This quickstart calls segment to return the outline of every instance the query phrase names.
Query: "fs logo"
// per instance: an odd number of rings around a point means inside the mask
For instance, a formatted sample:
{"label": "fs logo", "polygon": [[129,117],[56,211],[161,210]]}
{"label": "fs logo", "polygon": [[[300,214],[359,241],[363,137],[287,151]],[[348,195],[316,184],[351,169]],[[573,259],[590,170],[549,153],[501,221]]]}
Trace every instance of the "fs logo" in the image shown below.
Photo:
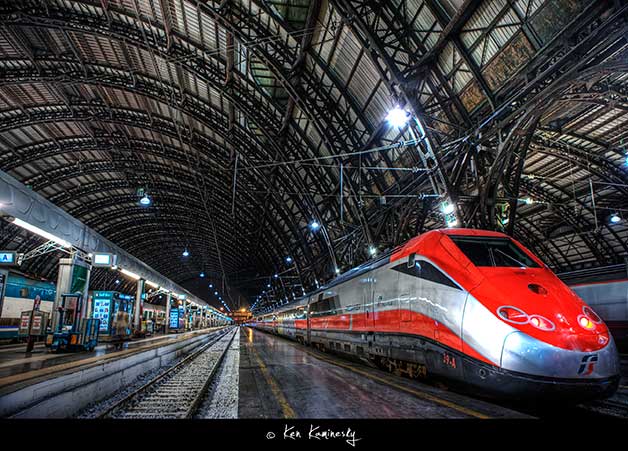
{"label": "fs logo", "polygon": [[593,373],[596,364],[598,360],[598,354],[591,354],[583,356],[578,372],[578,375],[587,376]]}

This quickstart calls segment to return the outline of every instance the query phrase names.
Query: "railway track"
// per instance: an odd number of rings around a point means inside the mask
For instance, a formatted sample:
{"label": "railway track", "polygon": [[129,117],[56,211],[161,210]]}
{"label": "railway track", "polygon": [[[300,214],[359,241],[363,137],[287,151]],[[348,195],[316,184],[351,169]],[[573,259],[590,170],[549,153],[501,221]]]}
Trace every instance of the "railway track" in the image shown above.
{"label": "railway track", "polygon": [[232,328],[209,342],[168,370],[153,379],[117,402],[101,413],[98,418],[135,419],[146,419],[150,418],[169,419],[189,418],[193,416],[213,378],[238,329]]}

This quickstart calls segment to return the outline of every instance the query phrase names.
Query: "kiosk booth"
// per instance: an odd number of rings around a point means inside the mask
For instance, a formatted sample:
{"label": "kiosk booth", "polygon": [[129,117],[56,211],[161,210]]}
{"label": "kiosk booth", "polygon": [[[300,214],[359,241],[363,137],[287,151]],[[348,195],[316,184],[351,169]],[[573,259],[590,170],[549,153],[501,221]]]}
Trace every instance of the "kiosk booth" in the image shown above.
{"label": "kiosk booth", "polygon": [[[99,330],[102,341],[110,341],[114,333],[118,336],[125,335],[129,338],[132,332],[131,328],[134,303],[134,297],[114,291],[92,291],[93,307],[93,317],[101,320]],[[114,330],[114,320],[121,317],[124,322],[130,326],[121,334]]]}
{"label": "kiosk booth", "polygon": [[79,293],[71,293],[67,294],[62,294],[58,309],[59,319],[56,331],[47,334],[45,345],[52,351],[80,351],[85,350],[92,351],[95,347],[98,341],[100,319],[88,318],[82,318],[81,314],[83,303],[83,296]]}

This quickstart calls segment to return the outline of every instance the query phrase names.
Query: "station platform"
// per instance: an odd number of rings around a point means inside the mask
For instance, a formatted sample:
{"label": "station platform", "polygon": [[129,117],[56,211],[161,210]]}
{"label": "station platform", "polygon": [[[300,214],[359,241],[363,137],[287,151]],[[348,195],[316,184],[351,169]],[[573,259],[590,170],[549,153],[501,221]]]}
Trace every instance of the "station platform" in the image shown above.
{"label": "station platform", "polygon": [[115,349],[113,344],[104,342],[98,345],[93,352],[50,353],[43,343],[38,343],[30,354],[25,352],[26,344],[20,344],[8,345],[0,347],[0,392],[7,386],[32,379],[48,376],[61,371],[69,370],[88,364],[96,363],[104,359],[108,359],[126,355],[132,352],[144,350],[151,347],[165,345],[179,340],[183,340],[218,329],[219,328],[207,328],[187,332],[167,334],[158,334],[145,338],[135,339],[125,342],[122,349]]}
{"label": "station platform", "polygon": [[428,419],[465,418],[485,419],[494,418],[528,418],[528,415],[483,401],[448,391],[414,380],[393,375],[378,369],[348,361],[332,354],[327,354],[285,339],[249,328],[241,328],[240,344],[239,418],[282,418],[291,419],[314,418],[424,418]]}

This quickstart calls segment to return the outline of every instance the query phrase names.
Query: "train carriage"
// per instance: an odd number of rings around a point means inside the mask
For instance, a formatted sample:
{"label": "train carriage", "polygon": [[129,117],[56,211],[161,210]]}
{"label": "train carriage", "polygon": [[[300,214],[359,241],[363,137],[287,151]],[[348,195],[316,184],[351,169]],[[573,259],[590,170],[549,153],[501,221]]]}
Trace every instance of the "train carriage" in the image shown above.
{"label": "train carriage", "polygon": [[[535,256],[515,240],[502,233],[467,229],[449,229],[428,232],[417,237],[385,256],[349,271],[326,286],[290,305],[261,316],[253,325],[278,334],[321,348],[350,355],[410,376],[428,375],[445,378],[479,388],[489,394],[511,398],[530,398],[536,396],[577,400],[610,396],[617,388],[619,381],[619,362],[614,342],[606,326],[593,310],[565,285]],[[303,315],[296,322],[291,313],[297,306],[303,309]]]}

